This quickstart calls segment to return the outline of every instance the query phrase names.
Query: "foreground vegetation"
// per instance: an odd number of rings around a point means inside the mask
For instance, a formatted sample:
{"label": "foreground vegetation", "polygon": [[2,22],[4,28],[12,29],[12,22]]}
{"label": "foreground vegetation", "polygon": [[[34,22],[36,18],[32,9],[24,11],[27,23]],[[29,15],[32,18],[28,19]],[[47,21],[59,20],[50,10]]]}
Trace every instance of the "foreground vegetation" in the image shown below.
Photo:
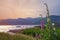
{"label": "foreground vegetation", "polygon": [[[16,35],[11,35],[7,33],[0,33],[0,40],[36,40],[37,38],[35,37],[34,36],[35,33],[40,34],[42,34],[43,35],[40,29],[41,28],[30,28],[32,29],[27,29],[23,30],[22,34],[21,32],[14,34]],[[55,39],[54,35],[52,36],[53,40],[60,40],[60,28],[56,28],[57,37],[56,35],[56,38],[58,39]],[[40,40],[47,40],[45,38],[49,38],[48,35],[49,33],[44,31],[44,35],[42,39],[40,38],[38,38]],[[46,37],[46,36],[47,36],[48,37]],[[52,39],[50,39],[50,40],[51,40]],[[48,39],[48,40],[49,40],[49,39]]]}
{"label": "foreground vegetation", "polygon": [[[42,35],[43,35],[42,39],[40,37],[40,40],[56,40],[60,40],[60,28],[56,28],[56,30],[54,34],[48,33],[47,31],[46,33],[46,29],[43,31],[40,30],[40,28],[33,28],[31,29],[25,29],[22,33],[26,35],[29,35],[34,37],[34,33],[37,34],[35,33]],[[52,34],[50,36],[52,37],[49,37],[49,34],[50,34]],[[53,32],[52,30],[51,32]],[[48,31],[49,31],[49,30],[48,29]],[[55,34],[57,35],[54,35]]]}
{"label": "foreground vegetation", "polygon": [[60,40],[60,28],[56,28],[56,31],[58,36],[58,40]]}
{"label": "foreground vegetation", "polygon": [[21,34],[9,35],[11,34],[4,33],[0,33],[0,40],[36,40],[36,39],[30,36],[25,35]]}

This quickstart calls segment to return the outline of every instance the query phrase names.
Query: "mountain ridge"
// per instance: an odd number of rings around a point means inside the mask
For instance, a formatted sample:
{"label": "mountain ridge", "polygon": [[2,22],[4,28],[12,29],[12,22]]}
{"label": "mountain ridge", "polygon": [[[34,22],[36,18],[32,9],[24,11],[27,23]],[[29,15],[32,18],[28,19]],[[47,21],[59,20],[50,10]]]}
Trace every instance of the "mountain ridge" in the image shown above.
{"label": "mountain ridge", "polygon": [[[41,18],[39,17],[35,18],[31,18],[29,17],[27,18],[23,18],[11,19],[0,20],[0,25],[39,25],[41,21]],[[50,19],[51,19],[53,23],[59,23],[60,25],[60,16],[52,15],[51,14]],[[46,18],[45,16],[44,21],[46,24]]]}

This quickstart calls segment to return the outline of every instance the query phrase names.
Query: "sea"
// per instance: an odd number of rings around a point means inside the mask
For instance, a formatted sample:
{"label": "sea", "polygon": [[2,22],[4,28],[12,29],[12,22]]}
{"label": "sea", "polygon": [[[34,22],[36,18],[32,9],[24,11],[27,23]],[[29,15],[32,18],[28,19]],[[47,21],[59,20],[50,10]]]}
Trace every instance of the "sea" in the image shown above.
{"label": "sea", "polygon": [[10,30],[15,30],[22,29],[33,28],[36,26],[40,26],[38,25],[0,25],[0,32],[8,32]]}

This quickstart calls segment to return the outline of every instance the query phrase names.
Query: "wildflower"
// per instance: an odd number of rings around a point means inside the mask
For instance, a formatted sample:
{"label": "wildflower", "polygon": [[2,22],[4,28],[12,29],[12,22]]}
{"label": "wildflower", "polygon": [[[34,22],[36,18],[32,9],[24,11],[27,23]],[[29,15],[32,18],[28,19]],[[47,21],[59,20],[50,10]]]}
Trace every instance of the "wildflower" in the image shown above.
{"label": "wildflower", "polygon": [[44,21],[43,22],[42,20],[40,25],[42,30],[44,27]]}
{"label": "wildflower", "polygon": [[56,24],[52,23],[53,26]]}
{"label": "wildflower", "polygon": [[54,27],[53,30],[56,30]]}

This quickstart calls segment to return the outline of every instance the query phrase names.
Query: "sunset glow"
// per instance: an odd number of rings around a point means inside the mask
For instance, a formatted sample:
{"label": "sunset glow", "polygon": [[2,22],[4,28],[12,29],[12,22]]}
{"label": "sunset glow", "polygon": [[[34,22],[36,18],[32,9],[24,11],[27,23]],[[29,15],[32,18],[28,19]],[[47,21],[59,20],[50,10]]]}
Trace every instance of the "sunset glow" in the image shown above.
{"label": "sunset glow", "polygon": [[[20,18],[33,17],[31,18],[39,17],[41,13],[45,18],[46,14],[46,10],[42,0],[0,0],[0,19],[3,19],[14,18],[12,19],[16,18]],[[56,10],[54,11],[50,11],[52,10],[57,6],[53,4],[55,3],[51,4],[51,1],[49,0],[47,0],[46,3],[50,5],[48,5],[49,7],[50,13],[52,14],[53,12],[53,15]],[[54,2],[57,4],[58,1]],[[45,2],[45,0],[43,1]],[[52,2],[53,2],[54,1],[52,1]],[[52,9],[52,7],[53,7],[53,8]],[[55,12],[55,14],[56,14],[56,13]]]}

